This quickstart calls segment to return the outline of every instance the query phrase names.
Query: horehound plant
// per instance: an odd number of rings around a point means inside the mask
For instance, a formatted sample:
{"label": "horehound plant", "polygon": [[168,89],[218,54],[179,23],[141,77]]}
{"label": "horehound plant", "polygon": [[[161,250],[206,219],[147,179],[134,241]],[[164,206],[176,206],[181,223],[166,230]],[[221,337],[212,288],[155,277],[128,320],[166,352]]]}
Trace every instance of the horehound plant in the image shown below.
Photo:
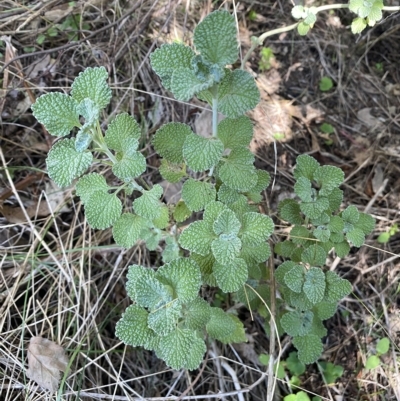
{"label": "horehound plant", "polygon": [[[202,297],[208,287],[217,287],[225,293],[235,293],[236,300],[263,313],[271,295],[269,291],[270,276],[264,264],[271,255],[268,240],[274,229],[273,220],[259,211],[263,190],[269,185],[270,177],[266,171],[256,169],[249,145],[253,133],[252,122],[244,114],[258,104],[259,92],[251,74],[241,69],[227,68],[239,60],[235,18],[226,11],[216,11],[207,16],[195,29],[193,37],[194,49],[182,43],[164,44],[151,55],[151,64],[165,87],[180,101],[188,101],[195,95],[212,107],[212,132],[208,138],[197,135],[187,124],[167,123],[154,134],[152,142],[161,159],[159,171],[163,178],[172,183],[183,182],[181,200],[176,204],[167,205],[162,201],[163,189],[159,184],[150,185],[141,177],[146,168],[146,159],[138,149],[142,131],[135,119],[126,113],[117,114],[103,134],[99,120],[102,110],[109,105],[111,93],[105,68],[88,68],[75,79],[70,94],[51,93],[41,96],[32,107],[34,115],[53,136],[64,137],[77,130],[75,137],[61,139],[54,144],[47,158],[48,175],[61,187],[71,185],[77,177],[76,192],[83,204],[87,221],[95,229],[111,229],[117,245],[128,249],[141,239],[149,250],[162,250],[163,265],[155,268],[133,265],[129,267],[126,290],[133,303],[126,310],[116,327],[116,335],[127,344],[152,350],[172,368],[196,369],[204,358],[208,338],[230,343],[246,341],[244,325],[234,313],[212,306],[212,299]],[[321,338],[327,334],[322,322],[335,314],[338,301],[351,292],[350,283],[324,267],[329,251],[344,258],[352,246],[360,247],[374,226],[374,219],[351,206],[340,212],[343,194],[339,187],[345,177],[340,169],[332,166],[321,166],[309,155],[298,156],[294,175],[296,179],[294,190],[300,200],[288,199],[280,203],[280,218],[292,225],[289,238],[275,246],[275,252],[287,259],[275,270],[280,295],[278,327],[292,336],[302,362],[313,363],[322,353]],[[110,185],[103,174],[87,171],[93,164],[111,170],[118,185]],[[218,113],[226,118],[218,123]]]}

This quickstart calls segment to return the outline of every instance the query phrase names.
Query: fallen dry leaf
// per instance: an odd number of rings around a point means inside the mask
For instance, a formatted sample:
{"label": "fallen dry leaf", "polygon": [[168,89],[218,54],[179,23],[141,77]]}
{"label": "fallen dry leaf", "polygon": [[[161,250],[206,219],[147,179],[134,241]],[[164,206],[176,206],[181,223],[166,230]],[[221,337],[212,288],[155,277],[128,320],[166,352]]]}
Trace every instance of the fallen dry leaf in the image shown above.
{"label": "fallen dry leaf", "polygon": [[43,388],[54,392],[58,389],[60,377],[60,371],[65,372],[68,363],[68,359],[63,348],[52,341],[41,337],[32,337],[28,349],[28,365],[29,367],[26,373],[27,377],[35,382]]}

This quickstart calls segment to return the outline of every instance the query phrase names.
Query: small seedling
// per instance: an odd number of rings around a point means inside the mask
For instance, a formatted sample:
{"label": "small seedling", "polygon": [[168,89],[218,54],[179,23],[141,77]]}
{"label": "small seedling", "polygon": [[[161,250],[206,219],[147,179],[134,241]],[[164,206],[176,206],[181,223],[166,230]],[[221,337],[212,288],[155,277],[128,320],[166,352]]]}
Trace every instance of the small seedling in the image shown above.
{"label": "small seedling", "polygon": [[286,401],[321,401],[321,398],[317,396],[312,397],[312,399],[310,399],[309,395],[305,392],[303,391],[301,391],[295,394],[291,394],[287,396],[285,396],[283,400]]}
{"label": "small seedling", "polygon": [[344,369],[342,366],[336,365],[330,362],[328,362],[322,361],[324,362],[319,362],[319,363],[324,380],[327,384],[331,384],[335,383],[335,381],[343,375]]}
{"label": "small seedling", "polygon": [[327,123],[323,123],[319,128],[322,133],[321,136],[323,136],[325,139],[325,144],[329,146],[333,144],[333,142],[331,138],[330,139],[330,135],[334,133],[334,128],[331,124]]}
{"label": "small seedling", "polygon": [[263,47],[260,52],[261,59],[260,59],[259,63],[259,67],[260,71],[264,71],[268,70],[272,67],[271,63],[272,63],[274,59],[274,55],[273,50],[269,47]]}
{"label": "small seedling", "polygon": [[378,236],[377,241],[384,244],[389,242],[392,236],[393,236],[399,232],[398,224],[396,223],[389,228],[389,231],[382,233]]}
{"label": "small seedling", "polygon": [[381,356],[385,354],[389,351],[390,343],[389,339],[385,337],[384,337],[377,342],[376,347],[376,354],[368,357],[365,365],[366,369],[374,369],[379,366],[381,362],[380,357]]}
{"label": "small seedling", "polygon": [[333,82],[331,78],[327,77],[322,77],[320,80],[319,84],[319,88],[322,92],[326,92],[333,88]]}

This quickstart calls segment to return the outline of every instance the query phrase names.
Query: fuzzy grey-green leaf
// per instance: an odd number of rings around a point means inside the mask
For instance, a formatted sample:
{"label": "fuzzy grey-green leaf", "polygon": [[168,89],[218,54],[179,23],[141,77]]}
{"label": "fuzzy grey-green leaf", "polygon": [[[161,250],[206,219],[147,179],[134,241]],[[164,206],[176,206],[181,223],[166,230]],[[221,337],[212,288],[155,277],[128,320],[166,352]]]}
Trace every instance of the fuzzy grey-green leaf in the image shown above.
{"label": "fuzzy grey-green leaf", "polygon": [[191,59],[195,56],[195,52],[189,47],[181,43],[174,43],[170,44],[164,44],[150,55],[150,61],[153,69],[160,77],[164,86],[167,90],[171,90],[171,79],[175,70],[182,68],[191,68]]}
{"label": "fuzzy grey-green leaf", "polygon": [[131,213],[123,213],[120,217],[114,224],[113,229],[113,237],[117,245],[124,247],[128,249],[130,248],[139,240],[141,231],[143,228],[143,220],[141,217]]}
{"label": "fuzzy grey-green leaf", "polygon": [[248,278],[248,268],[246,263],[242,258],[237,258],[225,264],[223,264],[216,262],[213,267],[213,275],[214,275],[218,285],[224,293],[234,292],[238,291],[245,283]]}
{"label": "fuzzy grey-green leaf", "polygon": [[204,209],[205,206],[212,201],[215,201],[216,195],[216,191],[215,186],[207,182],[198,181],[194,179],[190,178],[183,184],[182,191],[182,198],[187,206],[191,211],[197,212]]}
{"label": "fuzzy grey-green leaf", "polygon": [[[109,148],[118,152],[122,152],[126,151],[126,140],[131,138],[137,141],[141,138],[141,131],[139,125],[134,118],[127,113],[122,113],[117,115],[109,125],[107,130],[105,134],[105,142]],[[136,144],[136,146],[134,150],[138,149]]]}
{"label": "fuzzy grey-green leaf", "polygon": [[135,199],[133,203],[133,207],[136,213],[140,216],[149,220],[153,220],[160,216],[161,213],[159,200],[163,192],[161,185],[155,184],[151,190],[145,190],[139,198]]}
{"label": "fuzzy grey-green leaf", "polygon": [[200,52],[203,57],[209,62],[223,66],[234,63],[238,57],[238,43],[236,37],[237,35],[235,19],[229,12],[221,10],[222,11],[216,11],[210,14],[201,21],[195,29],[193,39],[196,50]]}
{"label": "fuzzy grey-green leaf", "polygon": [[204,221],[195,221],[188,226],[182,233],[179,238],[179,242],[182,247],[186,249],[204,256],[211,252],[211,243],[216,237],[215,235]]}
{"label": "fuzzy grey-green leaf", "polygon": [[253,135],[253,125],[249,117],[245,116],[241,116],[237,118],[226,118],[218,124],[217,137],[223,142],[225,149],[229,149],[240,148],[249,146],[251,140]]}
{"label": "fuzzy grey-green leaf", "polygon": [[58,186],[63,187],[70,185],[74,179],[78,177],[85,172],[92,162],[93,158],[92,154],[89,152],[78,152],[75,148],[75,139],[64,139],[55,143],[47,156],[46,163],[49,176]]}
{"label": "fuzzy grey-green leaf", "polygon": [[78,181],[76,185],[76,195],[80,197],[83,204],[85,204],[93,193],[93,192],[98,191],[102,191],[106,193],[109,189],[104,176],[97,173],[90,173],[81,177]]}
{"label": "fuzzy grey-green leaf", "polygon": [[178,123],[172,122],[174,123],[168,123],[164,125],[159,129],[157,131],[152,140],[152,142],[158,154],[166,159],[170,162],[175,163],[181,163],[184,161],[183,154],[183,146],[187,137],[194,134],[190,127],[186,124]]}
{"label": "fuzzy grey-green leaf", "polygon": [[247,71],[241,70],[235,70],[232,72],[228,70],[220,85],[218,96],[218,110],[223,114],[231,118],[236,118],[248,111],[256,107],[260,99],[260,94],[254,79]]}
{"label": "fuzzy grey-green leaf", "polygon": [[125,311],[116,326],[115,335],[126,344],[136,347],[137,346],[143,346],[148,349],[147,346],[155,336],[154,332],[148,327],[148,312],[144,309],[136,305],[130,305]]}
{"label": "fuzzy grey-green leaf", "polygon": [[70,96],[57,92],[53,93],[50,93],[40,96],[31,107],[34,115],[37,120],[42,123],[50,134],[56,136],[64,136],[69,134],[74,127],[80,127],[78,107],[78,103]]}
{"label": "fuzzy grey-green leaf", "polygon": [[107,84],[108,74],[104,67],[88,67],[75,78],[71,88],[71,96],[79,103],[86,98],[88,98],[96,104],[101,109],[105,108],[109,103],[111,99],[111,90]]}
{"label": "fuzzy grey-green leaf", "polygon": [[208,170],[218,163],[224,150],[223,143],[219,139],[213,138],[206,138],[193,134],[187,136],[183,148],[183,155],[188,167],[197,172]]}
{"label": "fuzzy grey-green leaf", "polygon": [[173,295],[184,303],[191,301],[197,297],[201,286],[201,275],[199,267],[195,261],[188,258],[178,258],[165,265],[158,270],[155,277],[164,284],[173,289]]}
{"label": "fuzzy grey-green leaf", "polygon": [[99,229],[105,229],[113,225],[121,215],[122,209],[122,203],[115,194],[110,194],[100,190],[93,192],[85,204],[85,215],[87,220],[91,227]]}

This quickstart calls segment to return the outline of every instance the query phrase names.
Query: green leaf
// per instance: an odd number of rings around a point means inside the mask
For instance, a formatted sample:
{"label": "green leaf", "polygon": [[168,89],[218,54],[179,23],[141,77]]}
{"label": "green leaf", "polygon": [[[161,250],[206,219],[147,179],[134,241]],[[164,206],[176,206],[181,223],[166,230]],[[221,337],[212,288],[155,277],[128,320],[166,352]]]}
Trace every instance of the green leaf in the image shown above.
{"label": "green leaf", "polygon": [[221,234],[218,238],[213,241],[211,245],[212,252],[214,256],[218,263],[223,265],[227,264],[232,263],[235,258],[239,255],[241,249],[242,243],[240,239],[236,235],[232,234]]}
{"label": "green leaf", "polygon": [[349,206],[342,212],[342,217],[344,221],[349,223],[351,224],[355,224],[358,222],[360,215],[357,208],[353,205]]}
{"label": "green leaf", "polygon": [[221,212],[215,221],[213,225],[213,230],[216,235],[224,234],[229,235],[229,234],[236,235],[238,234],[241,226],[240,221],[236,218],[235,214],[232,210],[226,209]]}
{"label": "green leaf", "polygon": [[238,343],[247,342],[247,339],[245,333],[244,327],[242,321],[236,316],[232,314],[228,313],[228,317],[234,322],[235,326],[235,330],[227,336],[218,339],[223,343],[226,344]]}
{"label": "green leaf", "polygon": [[195,261],[188,258],[178,258],[158,269],[155,277],[164,284],[169,286],[173,291],[174,298],[178,298],[183,303],[191,301],[197,297],[201,286],[201,275],[199,267]]}
{"label": "green leaf", "polygon": [[319,218],[324,211],[328,210],[329,206],[329,203],[328,198],[324,197],[320,197],[315,200],[316,201],[310,202],[302,202],[300,205],[300,209],[305,215],[311,219],[315,219]]}
{"label": "green leaf", "polygon": [[126,290],[128,295],[131,299],[132,301],[136,302],[137,293],[136,290],[136,285],[138,280],[142,275],[154,277],[154,271],[145,267],[137,265],[130,265],[128,270],[127,277],[128,280],[126,284]]}
{"label": "green leaf", "polygon": [[104,67],[87,68],[76,77],[71,88],[71,96],[79,103],[87,97],[91,100],[101,109],[105,108],[109,103],[111,99],[111,90],[107,84],[108,74]]}
{"label": "green leaf", "polygon": [[248,269],[246,264],[244,260],[240,258],[236,258],[229,262],[230,263],[223,264],[216,262],[213,267],[213,273],[218,285],[221,289],[225,293],[238,291],[245,283],[248,278]]}
{"label": "green leaf", "polygon": [[231,315],[225,312],[221,308],[215,307],[211,307],[211,316],[209,321],[206,326],[207,333],[213,338],[221,341],[224,338],[228,337],[234,333],[236,329],[235,321],[231,317]]}
{"label": "green leaf", "polygon": [[310,246],[303,251],[301,258],[302,262],[311,266],[323,266],[326,262],[327,254],[324,249],[320,246],[315,244]]}
{"label": "green leaf", "polygon": [[139,277],[137,277],[135,288],[136,294],[136,301],[138,305],[143,307],[147,307],[153,310],[170,302],[173,300],[172,289],[165,285],[159,280],[155,277],[155,273],[147,268]]}
{"label": "green leaf", "polygon": [[243,246],[239,257],[244,259],[248,265],[252,264],[256,264],[264,262],[270,257],[271,251],[270,247],[268,243],[263,243],[255,246],[247,245]]}
{"label": "green leaf", "polygon": [[161,213],[159,200],[162,195],[163,191],[162,187],[156,183],[152,189],[147,191],[145,189],[142,194],[139,198],[135,199],[133,203],[133,207],[137,215],[149,220],[153,220],[159,217]]}
{"label": "green leaf", "polygon": [[309,300],[314,304],[321,302],[324,297],[326,283],[325,285],[325,276],[323,272],[320,268],[312,267],[306,272],[303,290]]}
{"label": "green leaf", "polygon": [[335,244],[335,250],[338,257],[343,258],[348,255],[350,251],[350,247],[346,240],[342,242]]}
{"label": "green leaf", "polygon": [[171,183],[178,183],[182,178],[186,176],[186,168],[184,164],[178,164],[169,162],[167,159],[163,159],[162,158],[160,168],[159,166],[159,171],[162,177],[166,180]]}
{"label": "green leaf", "polygon": [[305,7],[301,5],[296,5],[298,6],[293,7],[291,13],[293,17],[293,18],[298,19],[304,18],[304,17],[306,14]]}
{"label": "green leaf", "polygon": [[184,369],[193,370],[197,368],[200,364],[206,351],[206,346],[203,340],[197,336],[195,331],[188,329],[180,329],[178,328],[165,336],[160,338],[159,347],[158,346],[157,356],[164,360],[169,367],[178,370],[184,368]]}
{"label": "green leaf", "polygon": [[76,195],[80,197],[83,204],[87,202],[92,194],[96,191],[102,191],[107,194],[109,188],[104,177],[97,173],[90,173],[81,177],[78,181],[76,185]]}
{"label": "green leaf", "polygon": [[112,226],[121,216],[122,208],[122,204],[118,197],[114,194],[105,193],[103,190],[99,190],[93,192],[89,199],[85,202],[85,215],[90,227],[98,229],[105,229]]}
{"label": "green leaf", "polygon": [[311,181],[308,179],[304,177],[299,177],[296,182],[294,186],[294,191],[300,198],[303,202],[312,202],[312,190]]}
{"label": "green leaf", "polygon": [[175,71],[172,76],[171,83],[171,90],[175,98],[182,101],[188,101],[196,94],[208,89],[214,85],[215,81],[214,76],[211,71],[204,77],[199,77],[195,70],[191,67],[192,68],[180,68]]}
{"label": "green leaf", "polygon": [[376,355],[372,355],[367,358],[366,365],[365,364],[366,369],[373,369],[377,368],[380,364],[381,363],[379,357]]}
{"label": "green leaf", "polygon": [[179,123],[167,123],[157,130],[155,135],[152,140],[152,142],[158,154],[166,159],[170,162],[175,163],[181,163],[184,161],[183,154],[183,148],[186,138],[191,135],[195,135],[189,126],[185,124]]}
{"label": "green leaf", "polygon": [[329,204],[329,208],[333,211],[335,211],[339,209],[343,200],[343,191],[338,188],[336,188],[335,187],[328,197]]}
{"label": "green leaf", "polygon": [[237,69],[232,72],[228,69],[219,87],[218,100],[218,110],[223,114],[231,118],[236,118],[242,115],[246,112],[256,107],[260,99],[260,94],[254,79],[247,71]]}
{"label": "green leaf", "polygon": [[303,223],[303,219],[301,215],[300,205],[294,200],[292,199],[283,199],[279,204],[279,213],[281,218],[291,224],[296,224],[300,225]]}
{"label": "green leaf", "polygon": [[305,371],[306,367],[303,363],[299,361],[298,357],[297,352],[291,352],[290,351],[289,356],[286,360],[286,364],[289,371],[292,375],[298,376],[302,375]]}
{"label": "green leaf", "polygon": [[278,284],[279,283],[280,285],[284,285],[286,286],[285,280],[285,276],[295,265],[296,267],[296,263],[292,261],[287,261],[278,266],[278,267],[275,272],[275,278]]}
{"label": "green leaf", "polygon": [[179,223],[184,221],[189,218],[192,213],[190,210],[182,200],[180,200],[177,204],[174,210],[173,215],[175,221]]}
{"label": "green leaf", "polygon": [[215,263],[215,259],[212,252],[205,256],[199,255],[200,254],[191,253],[190,258],[194,260],[198,265],[200,269],[203,283],[212,287],[216,287],[217,283],[215,277],[213,273],[213,267]]}
{"label": "green leaf", "polygon": [[385,354],[389,351],[390,345],[390,341],[388,338],[384,337],[377,342],[376,349],[377,353],[381,355]]}
{"label": "green leaf", "polygon": [[328,226],[330,230],[334,233],[342,233],[342,232],[344,228],[344,222],[342,218],[338,216],[332,216],[330,219]]}
{"label": "green leaf", "polygon": [[316,171],[319,166],[319,163],[312,157],[308,155],[301,155],[296,158],[296,165],[293,174],[296,179],[299,179],[300,177],[304,177],[311,181],[313,179],[315,171]]}
{"label": "green leaf", "polygon": [[298,352],[298,357],[301,362],[305,364],[310,364],[316,362],[321,355],[323,350],[323,348],[321,340],[318,336],[314,335],[305,335],[307,336],[295,337],[293,339],[293,345],[297,348]]}
{"label": "green leaf", "polygon": [[207,182],[198,181],[194,179],[190,178],[183,184],[182,191],[182,198],[189,209],[196,212],[203,210],[206,205],[212,201],[215,201],[216,195],[216,191],[215,186]]}
{"label": "green leaf", "polygon": [[200,330],[204,328],[210,319],[211,315],[211,308],[209,304],[204,299],[197,297],[186,305],[184,312],[184,322],[186,327],[193,330]]}
{"label": "green leaf", "polygon": [[346,280],[339,277],[336,273],[328,270],[325,274],[326,276],[326,281],[325,300],[329,302],[336,302],[342,299],[346,296],[350,294],[352,290],[352,286],[349,281]]}
{"label": "green leaf", "polygon": [[241,232],[241,238],[244,245],[257,245],[262,243],[266,241],[273,232],[274,226],[272,219],[268,216],[253,212],[243,214],[243,218]]}
{"label": "green leaf", "polygon": [[370,215],[363,213],[359,213],[359,218],[357,222],[355,223],[355,227],[362,230],[365,235],[366,235],[370,234],[373,230],[375,226],[375,220]]}
{"label": "green leaf", "polygon": [[81,153],[88,149],[92,141],[92,137],[89,133],[82,130],[80,130],[77,134],[75,140],[75,150],[80,153]]}
{"label": "green leaf", "polygon": [[78,110],[79,114],[83,116],[85,120],[84,128],[83,126],[80,131],[84,131],[86,126],[86,130],[88,130],[95,127],[99,118],[100,113],[100,109],[99,108],[91,99],[87,98],[85,98],[80,102],[78,106]]}
{"label": "green leaf", "polygon": [[366,28],[367,24],[366,20],[363,18],[358,17],[353,20],[351,26],[351,30],[353,34],[357,34],[360,33]]}
{"label": "green leaf", "polygon": [[299,225],[296,225],[291,229],[290,234],[290,238],[293,243],[299,245],[304,245],[308,243],[309,242],[310,234],[307,228],[303,226]]}
{"label": "green leaf", "polygon": [[203,220],[209,228],[212,232],[214,223],[218,217],[223,211],[228,209],[223,203],[216,201],[214,202],[210,202],[205,208],[203,216]]}
{"label": "green leaf", "polygon": [[121,246],[128,249],[132,247],[140,238],[140,234],[143,228],[143,220],[141,217],[131,213],[123,213],[119,218],[114,224],[113,229],[113,237],[117,245]]}
{"label": "green leaf", "polygon": [[344,179],[344,175],[343,171],[339,168],[332,166],[327,165],[325,166],[321,166],[316,170],[314,174],[314,178],[320,186],[319,194],[323,196],[327,196],[331,193],[334,188],[338,187],[342,183]]}
{"label": "green leaf", "polygon": [[331,78],[329,77],[322,77],[320,80],[319,84],[319,88],[322,92],[326,92],[330,90],[333,86],[333,82]]}
{"label": "green leaf", "polygon": [[162,230],[166,228],[169,224],[169,209],[166,205],[162,205],[160,208],[160,215],[156,218],[153,221],[154,226],[159,229]]}
{"label": "green leaf", "polygon": [[313,232],[313,234],[319,241],[324,242],[328,242],[330,238],[331,233],[328,227],[323,226],[319,226]]}
{"label": "green leaf", "polygon": [[179,243],[183,248],[188,250],[199,254],[205,256],[211,252],[211,242],[215,239],[215,235],[210,229],[205,221],[195,221],[188,226],[182,233],[179,238]]}
{"label": "green leaf", "polygon": [[180,248],[178,244],[175,240],[175,239],[170,237],[166,237],[165,239],[166,245],[163,252],[162,253],[162,258],[164,263],[168,263],[180,257]]}
{"label": "green leaf", "polygon": [[233,204],[234,203],[240,199],[243,195],[242,195],[236,190],[231,188],[224,184],[222,184],[219,189],[218,192],[218,200],[222,202],[227,205]]}
{"label": "green leaf", "polygon": [[164,336],[176,329],[177,323],[180,316],[181,315],[182,305],[177,299],[159,306],[154,310],[149,313],[148,318],[148,325],[157,335]]}
{"label": "green leaf", "polygon": [[34,117],[42,124],[44,125],[46,129],[51,135],[58,136],[63,136],[68,135],[73,128],[81,126],[79,119],[78,104],[74,99],[67,95],[57,92],[56,92],[43,95],[38,98],[35,103],[31,106]]}
{"label": "green leaf", "polygon": [[336,312],[337,308],[337,303],[335,302],[328,302],[323,300],[315,305],[314,307],[314,311],[317,317],[322,320],[326,320],[333,316]]}
{"label": "green leaf", "polygon": [[297,30],[299,34],[299,35],[304,36],[307,34],[311,27],[311,26],[307,24],[304,22],[300,22],[298,26],[297,25]]}
{"label": "green leaf", "polygon": [[115,329],[115,335],[126,344],[136,347],[137,346],[143,346],[148,349],[148,346],[156,334],[148,327],[148,312],[144,309],[137,305],[132,305],[127,308],[118,322]]}
{"label": "green leaf", "polygon": [[64,139],[55,143],[51,149],[47,157],[46,162],[49,176],[58,186],[63,187],[70,185],[74,179],[80,176],[88,169],[92,162],[93,158],[92,154],[89,152],[77,152],[75,148],[75,139]]}
{"label": "green leaf", "polygon": [[246,147],[241,149],[234,149],[227,158],[223,160],[224,162],[219,170],[220,179],[230,188],[240,191],[247,191],[252,189],[256,185],[258,178],[256,171],[253,164],[254,162],[254,156]]}
{"label": "green leaf", "polygon": [[237,34],[235,19],[228,11],[214,11],[206,17],[199,23],[194,32],[193,41],[197,51],[209,62],[223,66],[228,64],[232,64],[238,59],[238,43],[236,38]]}
{"label": "green leaf", "polygon": [[225,149],[230,149],[241,148],[249,146],[251,140],[253,135],[253,125],[250,119],[246,116],[241,116],[237,118],[226,118],[219,123],[217,131],[218,132],[217,137],[221,140],[223,144]]}
{"label": "green leaf", "polygon": [[191,48],[180,43],[174,43],[170,44],[164,44],[150,55],[150,60],[152,68],[161,79],[164,87],[168,90],[171,90],[171,79],[174,72],[175,71],[182,68],[191,68],[191,61],[195,54]]}
{"label": "green leaf", "polygon": [[264,190],[269,186],[271,179],[271,178],[268,172],[264,170],[257,169],[256,171],[257,177],[257,182],[255,186],[251,189],[251,192],[260,192]]}
{"label": "green leaf", "polygon": [[218,163],[222,155],[224,149],[223,144],[219,139],[213,138],[205,138],[195,134],[187,135],[183,148],[183,155],[188,167],[197,172],[208,170]]}
{"label": "green leaf", "polygon": [[115,175],[116,176],[123,181],[128,182],[133,179],[141,175],[146,169],[146,159],[141,153],[136,151],[137,142],[136,139],[127,139],[125,142],[126,147],[126,151],[122,153],[119,160],[113,165],[112,170]]}
{"label": "green leaf", "polygon": [[305,274],[304,267],[300,265],[295,265],[294,267],[285,274],[284,279],[285,284],[293,291],[297,293],[299,293],[302,291],[305,277]]}
{"label": "green leaf", "polygon": [[310,330],[312,325],[313,317],[313,313],[310,311],[301,312],[299,311],[293,311],[284,314],[281,319],[280,322],[283,328],[289,335],[294,337],[297,336],[303,336],[307,334]]}
{"label": "green leaf", "polygon": [[349,241],[356,247],[360,247],[364,244],[365,238],[365,236],[362,230],[358,228],[354,228],[354,229],[347,233],[346,232],[346,237],[348,241]]}
{"label": "green leaf", "polygon": [[[121,113],[115,117],[108,127],[105,134],[105,141],[108,147],[113,150],[119,152],[126,152],[127,139],[135,139],[137,144],[141,136],[141,130],[139,125],[134,118],[127,113]],[[129,144],[136,143],[131,141],[127,143]],[[137,145],[134,149],[135,150],[137,149]]]}

